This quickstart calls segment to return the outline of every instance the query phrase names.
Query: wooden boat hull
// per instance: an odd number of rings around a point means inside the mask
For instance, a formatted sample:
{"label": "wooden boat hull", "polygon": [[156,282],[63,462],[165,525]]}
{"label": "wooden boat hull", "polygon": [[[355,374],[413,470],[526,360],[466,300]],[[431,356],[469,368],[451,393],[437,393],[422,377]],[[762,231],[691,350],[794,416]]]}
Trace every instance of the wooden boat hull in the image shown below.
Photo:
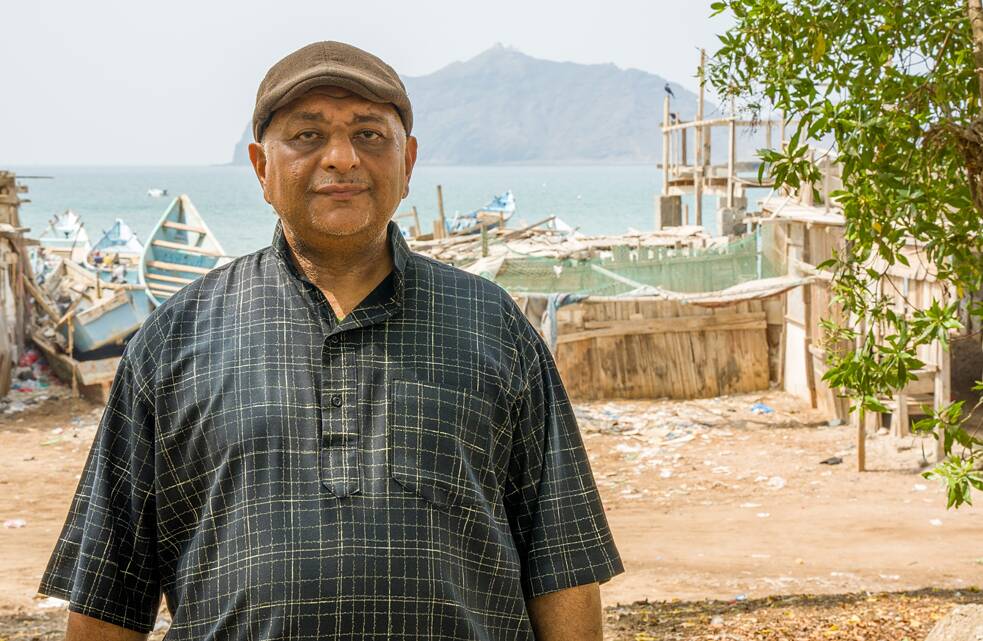
{"label": "wooden boat hull", "polygon": [[[140,328],[153,309],[145,289],[139,287],[118,290],[110,301],[80,312],[71,319],[72,325],[74,352],[82,354],[113,345],[121,345]],[[60,330],[63,336],[68,339],[67,323]]]}
{"label": "wooden boat hull", "polygon": [[187,196],[182,194],[172,202],[158,223],[145,246],[140,262],[140,283],[146,287],[149,301],[155,306],[160,305],[176,292],[211,270],[228,262],[225,252]]}

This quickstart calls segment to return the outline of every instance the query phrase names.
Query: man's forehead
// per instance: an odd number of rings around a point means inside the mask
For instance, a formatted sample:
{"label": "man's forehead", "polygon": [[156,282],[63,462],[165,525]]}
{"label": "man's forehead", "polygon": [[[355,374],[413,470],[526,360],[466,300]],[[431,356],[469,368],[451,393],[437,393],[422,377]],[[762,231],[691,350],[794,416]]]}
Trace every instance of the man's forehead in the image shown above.
{"label": "man's forehead", "polygon": [[392,117],[398,120],[398,114],[394,106],[389,103],[380,103],[369,100],[344,88],[335,86],[316,86],[306,92],[295,100],[277,110],[276,114],[282,118],[297,116],[305,112],[320,111],[329,106],[346,106],[359,113],[374,115],[386,118]]}

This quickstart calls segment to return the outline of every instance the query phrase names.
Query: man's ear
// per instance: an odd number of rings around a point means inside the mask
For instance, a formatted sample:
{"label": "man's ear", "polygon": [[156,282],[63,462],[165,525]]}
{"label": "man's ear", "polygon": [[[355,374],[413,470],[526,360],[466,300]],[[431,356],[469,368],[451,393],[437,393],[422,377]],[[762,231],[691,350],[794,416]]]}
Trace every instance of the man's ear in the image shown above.
{"label": "man's ear", "polygon": [[405,179],[402,197],[405,198],[409,195],[409,185],[410,181],[417,157],[417,139],[412,136],[407,136],[404,155],[405,171]]}
{"label": "man's ear", "polygon": [[254,142],[248,145],[248,149],[249,157],[255,173],[261,185],[265,200],[269,203],[270,201],[266,188],[267,168],[267,161],[265,149],[261,143]]}

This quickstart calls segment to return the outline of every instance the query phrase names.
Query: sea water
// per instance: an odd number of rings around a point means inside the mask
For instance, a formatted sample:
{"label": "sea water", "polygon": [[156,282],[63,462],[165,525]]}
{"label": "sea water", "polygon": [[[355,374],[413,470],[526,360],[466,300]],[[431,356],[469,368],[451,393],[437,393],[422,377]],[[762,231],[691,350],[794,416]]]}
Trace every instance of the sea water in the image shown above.
{"label": "sea water", "polygon": [[[69,208],[81,216],[93,244],[117,217],[123,219],[145,241],[174,196],[187,193],[229,255],[243,255],[268,245],[275,222],[275,213],[264,200],[251,166],[214,166],[210,167],[13,167],[29,190],[21,214],[22,224],[31,228],[30,236],[38,237],[53,216]],[[480,208],[496,194],[512,189],[518,208],[508,227],[517,228],[555,215],[587,234],[623,234],[630,229],[649,230],[654,229],[657,195],[661,189],[661,172],[654,167],[638,165],[610,166],[418,166],[412,177],[410,194],[399,207],[400,212],[416,206],[424,231],[430,231],[438,210],[436,186],[441,184],[446,217]],[[150,188],[167,189],[168,195],[157,199],[146,195]],[[715,198],[704,200],[704,212],[714,212]],[[695,211],[690,200],[690,217]]]}

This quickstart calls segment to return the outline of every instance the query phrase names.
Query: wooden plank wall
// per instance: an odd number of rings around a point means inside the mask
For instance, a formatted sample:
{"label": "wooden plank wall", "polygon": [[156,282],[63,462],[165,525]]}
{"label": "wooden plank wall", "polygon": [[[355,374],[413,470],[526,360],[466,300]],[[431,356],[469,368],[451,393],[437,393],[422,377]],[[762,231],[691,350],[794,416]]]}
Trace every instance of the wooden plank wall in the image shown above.
{"label": "wooden plank wall", "polygon": [[769,389],[769,354],[765,305],[759,301],[742,302],[726,307],[710,309],[673,301],[628,299],[623,301],[587,301],[558,310],[558,340],[556,358],[562,379],[571,397],[582,400],[612,399],[699,398]]}
{"label": "wooden plank wall", "polygon": [[[810,362],[814,392],[815,404],[825,415],[845,422],[849,420],[849,400],[828,386],[822,379],[827,369],[825,350],[825,338],[820,321],[829,320],[845,326],[847,319],[841,305],[835,301],[828,281],[819,280],[806,287],[810,303],[809,308],[810,317],[807,324],[810,329],[809,342]],[[832,258],[835,251],[843,251],[843,228],[826,225],[817,225],[805,229],[808,236],[808,254],[804,261],[814,266],[818,265]],[[841,349],[848,350],[852,346],[848,344],[842,344]]]}

